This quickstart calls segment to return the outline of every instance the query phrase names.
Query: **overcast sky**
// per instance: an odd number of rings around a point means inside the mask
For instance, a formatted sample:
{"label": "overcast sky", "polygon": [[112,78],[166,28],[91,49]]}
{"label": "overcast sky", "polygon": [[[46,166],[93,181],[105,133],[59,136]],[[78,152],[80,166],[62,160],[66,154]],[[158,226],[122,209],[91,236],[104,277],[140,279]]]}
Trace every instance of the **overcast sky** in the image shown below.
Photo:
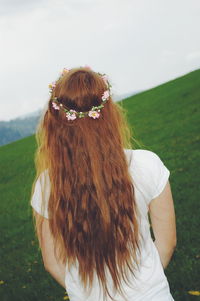
{"label": "overcast sky", "polygon": [[95,71],[107,74],[113,86],[113,93],[122,94],[147,89],[182,75],[200,67],[200,0],[194,0],[47,0],[0,0],[0,68],[1,98],[0,120],[8,120],[44,107],[49,97],[48,84],[58,78],[60,72],[64,67],[69,68],[88,65]]}

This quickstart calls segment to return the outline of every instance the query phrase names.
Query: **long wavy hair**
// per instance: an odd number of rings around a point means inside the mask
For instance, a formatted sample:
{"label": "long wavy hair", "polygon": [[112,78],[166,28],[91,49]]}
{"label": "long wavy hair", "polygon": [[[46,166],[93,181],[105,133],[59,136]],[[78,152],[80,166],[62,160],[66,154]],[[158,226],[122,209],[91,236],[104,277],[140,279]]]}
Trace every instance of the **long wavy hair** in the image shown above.
{"label": "long wavy hair", "polygon": [[[136,205],[133,181],[128,169],[129,163],[125,154],[124,148],[133,149],[132,141],[132,131],[127,122],[125,110],[120,104],[113,102],[111,95],[101,111],[99,118],[95,119],[90,117],[78,118],[72,121],[67,120],[65,113],[60,110],[55,110],[51,104],[51,98],[56,96],[62,104],[71,109],[84,112],[90,110],[92,106],[99,106],[102,102],[101,96],[107,88],[105,82],[99,74],[85,67],[72,69],[56,82],[56,86],[41,117],[36,130],[37,148],[35,156],[36,175],[32,187],[32,195],[36,181],[43,172],[47,171],[51,186],[48,202],[48,209],[49,225],[55,244],[54,250],[56,258],[70,267],[77,259],[79,266],[79,276],[84,286],[91,288],[95,272],[103,288],[104,297],[108,295],[114,300],[108,289],[106,277],[106,268],[110,272],[113,282],[113,286],[118,292],[123,294],[121,280],[128,281],[128,270],[135,275],[135,270],[138,265],[138,254],[140,254],[139,212]],[[37,238],[41,241],[42,231],[42,225],[44,218],[33,211],[33,216]]]}

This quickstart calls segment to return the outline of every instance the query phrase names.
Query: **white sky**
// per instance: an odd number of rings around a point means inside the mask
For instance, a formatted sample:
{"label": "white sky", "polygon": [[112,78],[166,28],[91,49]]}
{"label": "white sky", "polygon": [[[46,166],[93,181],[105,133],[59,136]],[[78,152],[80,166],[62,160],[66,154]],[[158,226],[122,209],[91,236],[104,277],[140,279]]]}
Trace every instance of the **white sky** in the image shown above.
{"label": "white sky", "polygon": [[0,0],[0,64],[1,101],[0,120],[8,120],[44,107],[49,97],[48,84],[57,79],[62,69],[88,65],[95,71],[108,74],[114,93],[121,94],[147,89],[182,75],[200,67],[200,0],[39,0]]}

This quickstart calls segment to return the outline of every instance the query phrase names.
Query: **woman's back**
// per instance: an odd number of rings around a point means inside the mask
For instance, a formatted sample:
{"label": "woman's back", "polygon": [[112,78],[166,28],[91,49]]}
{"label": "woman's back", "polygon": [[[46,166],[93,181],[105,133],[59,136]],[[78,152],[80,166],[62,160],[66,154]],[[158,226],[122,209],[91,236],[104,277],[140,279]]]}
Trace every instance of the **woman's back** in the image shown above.
{"label": "woman's back", "polygon": [[[128,301],[137,301],[141,300],[150,301],[168,301],[173,299],[170,293],[168,282],[161,263],[158,251],[151,237],[148,215],[150,202],[161,194],[166,186],[170,173],[159,157],[152,151],[141,149],[136,150],[128,149],[124,149],[127,160],[129,163],[129,171],[133,181],[136,202],[139,212],[140,217],[138,220],[139,226],[141,250],[140,257],[140,264],[134,275],[129,272],[129,283],[122,282],[122,289]],[[71,301],[103,301],[103,295],[99,285],[97,275],[94,274],[94,278],[92,288],[88,295],[86,290],[85,290],[79,277],[79,273],[78,260],[70,269],[66,266],[66,270],[65,281],[66,289]],[[38,178],[32,199],[31,204],[36,211],[48,218],[48,201],[50,193],[50,183],[47,170],[41,176],[41,184]],[[107,268],[106,273],[107,284],[111,295],[116,301],[125,301],[124,297],[114,291],[113,286],[112,278]],[[41,186],[45,183],[44,178],[46,179],[45,190],[45,206],[43,214],[41,211],[41,202],[42,198],[41,191]],[[109,297],[107,300],[111,300]]]}

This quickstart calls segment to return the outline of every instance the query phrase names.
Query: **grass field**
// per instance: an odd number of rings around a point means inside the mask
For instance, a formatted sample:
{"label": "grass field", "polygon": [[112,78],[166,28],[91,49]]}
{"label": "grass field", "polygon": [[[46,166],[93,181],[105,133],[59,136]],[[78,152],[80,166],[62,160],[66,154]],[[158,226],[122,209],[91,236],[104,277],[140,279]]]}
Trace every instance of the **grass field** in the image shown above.
{"label": "grass field", "polygon": [[[144,148],[151,150],[157,153],[171,172],[170,177],[171,186],[174,199],[177,219],[177,232],[178,240],[177,247],[172,260],[165,272],[168,278],[174,299],[178,301],[191,300],[200,300],[200,296],[190,295],[187,291],[200,291],[200,237],[199,233],[200,225],[199,203],[200,195],[200,187],[199,183],[200,175],[200,153],[199,149],[200,141],[199,121],[200,117],[200,69],[179,78],[129,98],[120,103],[127,109],[128,119],[133,128],[136,139],[143,144]],[[33,157],[36,146],[34,135],[4,146],[0,147],[0,206],[1,214],[0,225],[2,232],[0,239],[1,246],[0,285],[0,301],[33,301],[62,300],[67,298],[64,289],[58,285],[44,269],[33,232],[31,209],[29,203],[31,186],[35,174],[34,169]]]}

